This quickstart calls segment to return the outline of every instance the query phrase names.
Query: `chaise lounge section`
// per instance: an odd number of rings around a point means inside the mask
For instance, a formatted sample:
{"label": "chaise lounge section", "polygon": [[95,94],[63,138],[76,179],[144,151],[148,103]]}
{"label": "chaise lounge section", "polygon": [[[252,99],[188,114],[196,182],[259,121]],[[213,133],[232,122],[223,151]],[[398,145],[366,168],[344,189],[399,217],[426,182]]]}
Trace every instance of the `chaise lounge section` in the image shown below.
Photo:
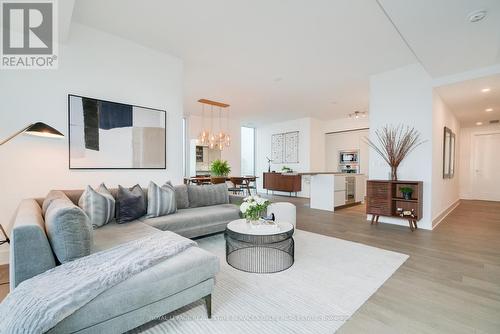
{"label": "chaise lounge section", "polygon": [[[209,317],[211,313],[211,296],[215,283],[215,277],[219,269],[219,259],[214,255],[198,247],[191,247],[183,252],[124,281],[104,292],[51,329],[48,333],[120,333],[134,328],[177,309],[201,299],[205,300]],[[129,241],[167,230],[192,238],[223,231],[228,222],[239,218],[239,207],[228,202],[237,202],[241,199],[229,195],[226,187],[190,186],[198,188],[189,190],[189,186],[176,186],[176,200],[182,199],[184,205],[174,214],[153,218],[144,218],[124,224],[112,222],[94,230],[92,253],[111,248]],[[10,286],[11,290],[24,281],[54,267],[58,264],[45,230],[45,224],[42,209],[43,198],[23,200],[19,206],[11,233]],[[73,203],[77,203],[84,190],[63,191]],[[112,194],[116,195],[116,190],[112,190]]]}

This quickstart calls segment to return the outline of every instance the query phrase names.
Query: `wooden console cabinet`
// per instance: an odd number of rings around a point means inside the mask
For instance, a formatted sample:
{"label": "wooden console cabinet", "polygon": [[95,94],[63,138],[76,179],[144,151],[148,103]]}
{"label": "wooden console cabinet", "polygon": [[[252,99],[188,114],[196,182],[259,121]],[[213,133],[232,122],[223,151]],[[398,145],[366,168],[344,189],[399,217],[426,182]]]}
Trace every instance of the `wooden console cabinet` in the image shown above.
{"label": "wooden console cabinet", "polygon": [[290,196],[293,193],[297,194],[297,192],[301,191],[301,175],[294,174],[290,175],[279,173],[263,173],[263,188],[267,190],[275,191],[290,192]]}
{"label": "wooden console cabinet", "polygon": [[[372,215],[371,224],[378,223],[379,217],[384,216],[396,217],[408,220],[411,231],[417,228],[417,222],[422,218],[423,198],[423,181],[398,181],[376,180],[368,180],[367,185],[366,213]],[[403,187],[411,187],[413,191],[411,199],[404,199],[399,189]],[[415,217],[401,217],[397,209],[408,211],[414,211]]]}

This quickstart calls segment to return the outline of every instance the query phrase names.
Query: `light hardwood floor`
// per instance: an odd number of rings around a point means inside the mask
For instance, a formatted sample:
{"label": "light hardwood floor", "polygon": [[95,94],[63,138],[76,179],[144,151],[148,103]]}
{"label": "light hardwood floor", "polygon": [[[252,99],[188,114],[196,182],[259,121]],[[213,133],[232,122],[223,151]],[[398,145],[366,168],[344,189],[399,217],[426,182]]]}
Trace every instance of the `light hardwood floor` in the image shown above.
{"label": "light hardwood floor", "polygon": [[[340,333],[500,333],[500,202],[464,201],[433,231],[419,230],[412,232],[406,227],[384,224],[372,227],[365,218],[363,205],[340,210],[334,213],[310,209],[306,206],[307,200],[296,198],[285,198],[275,196],[275,201],[291,201],[297,205],[297,228],[399,252],[411,256],[382,287],[368,300],[340,330]],[[9,286],[5,284],[7,275],[7,266],[0,267],[0,301],[7,292]]]}

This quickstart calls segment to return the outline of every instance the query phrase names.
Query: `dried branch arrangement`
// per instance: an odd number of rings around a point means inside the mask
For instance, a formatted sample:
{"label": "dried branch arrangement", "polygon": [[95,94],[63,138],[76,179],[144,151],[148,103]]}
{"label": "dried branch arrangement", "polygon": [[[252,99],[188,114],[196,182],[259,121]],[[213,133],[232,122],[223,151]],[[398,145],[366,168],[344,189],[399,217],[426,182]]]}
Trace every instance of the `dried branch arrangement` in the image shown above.
{"label": "dried branch arrangement", "polygon": [[376,129],[375,133],[377,140],[373,141],[365,137],[365,140],[369,146],[375,150],[387,163],[391,169],[391,180],[397,180],[397,170],[401,162],[417,147],[425,142],[421,137],[420,133],[415,128],[401,125],[386,125],[380,129]]}

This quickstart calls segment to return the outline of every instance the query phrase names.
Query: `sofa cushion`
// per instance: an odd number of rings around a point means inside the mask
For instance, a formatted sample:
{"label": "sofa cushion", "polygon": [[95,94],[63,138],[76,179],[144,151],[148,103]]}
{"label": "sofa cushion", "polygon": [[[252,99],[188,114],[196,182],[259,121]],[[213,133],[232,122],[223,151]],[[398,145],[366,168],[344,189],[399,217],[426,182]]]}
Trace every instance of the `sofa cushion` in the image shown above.
{"label": "sofa cushion", "polygon": [[66,197],[52,200],[46,211],[45,218],[45,227],[50,245],[59,262],[64,263],[90,254],[92,243],[92,227],[89,219],[82,209],[77,206]]}
{"label": "sofa cushion", "polygon": [[[189,200],[187,186],[184,184],[180,184],[182,185],[178,185],[174,186],[176,199],[177,209],[184,209],[189,207]],[[169,184],[171,185],[173,184],[169,181],[165,184]]]}
{"label": "sofa cushion", "polygon": [[174,213],[177,211],[176,199],[174,187],[170,184],[167,183],[161,187],[160,187],[151,181],[148,187],[148,198],[147,213],[147,217],[155,217],[162,216]]}
{"label": "sofa cushion", "polygon": [[136,219],[145,215],[147,211],[146,212],[147,204],[145,194],[142,188],[138,185],[136,185],[130,189],[125,188],[119,185],[116,200],[116,217],[118,223],[123,223],[135,220]]}
{"label": "sofa cushion", "polygon": [[91,253],[93,253],[111,248],[130,241],[136,240],[140,238],[148,236],[155,233],[161,233],[161,231],[140,221],[136,221],[130,224],[119,224],[115,221],[113,221],[105,225],[100,228],[93,231],[93,243]]}
{"label": "sofa cushion", "polygon": [[93,227],[96,228],[103,226],[113,220],[115,215],[115,199],[103,183],[102,183],[96,191],[91,186],[87,186],[85,190],[82,194],[78,202],[79,207],[86,213],[90,220]]}
{"label": "sofa cushion", "polygon": [[189,204],[191,208],[199,207],[216,205],[221,204],[225,204],[229,203],[229,194],[227,185],[224,182],[223,184],[207,185],[200,186],[196,185],[188,185],[187,187],[189,200]]}
{"label": "sofa cushion", "polygon": [[47,210],[50,205],[54,200],[59,199],[66,199],[68,198],[64,192],[59,190],[51,190],[46,196],[43,201],[42,208],[43,215],[45,216]]}
{"label": "sofa cushion", "polygon": [[71,333],[79,330],[136,310],[160,300],[176,294],[205,281],[212,279],[219,270],[219,260],[217,256],[197,247],[191,247],[183,252],[134,276],[102,293],[90,302],[69,316],[56,326],[54,330],[59,333]]}
{"label": "sofa cushion", "polygon": [[[168,230],[187,237],[192,237],[199,236],[224,230],[225,226],[231,221],[240,218],[238,206],[230,204],[223,204],[211,206],[178,210],[177,213],[171,215],[153,218],[140,219],[146,224],[162,230]],[[210,228],[216,226],[215,230]]]}

